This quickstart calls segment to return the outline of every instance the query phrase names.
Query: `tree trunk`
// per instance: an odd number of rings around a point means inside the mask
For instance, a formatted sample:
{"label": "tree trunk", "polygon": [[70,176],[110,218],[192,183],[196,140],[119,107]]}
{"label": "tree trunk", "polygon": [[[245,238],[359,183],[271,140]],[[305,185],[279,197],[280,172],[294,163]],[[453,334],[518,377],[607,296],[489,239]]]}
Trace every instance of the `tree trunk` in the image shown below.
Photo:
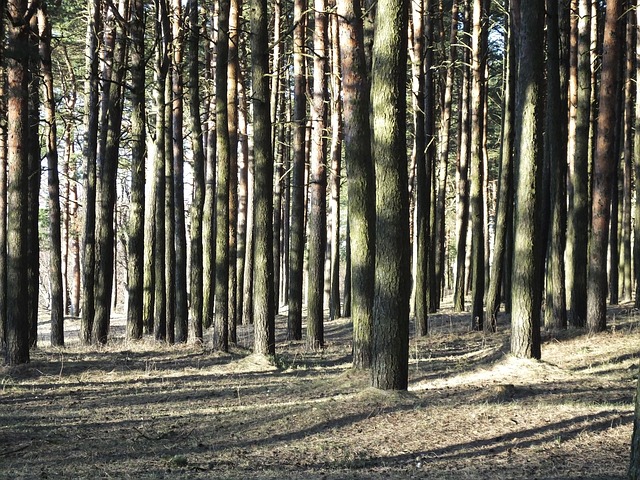
{"label": "tree trunk", "polygon": [[198,66],[200,37],[199,12],[199,0],[189,0],[188,6],[187,55],[188,82],[186,83],[189,106],[188,128],[191,132],[191,147],[193,154],[193,195],[190,214],[191,219],[190,234],[190,319],[188,331],[188,338],[191,343],[201,343],[203,339],[203,249],[202,241],[204,194],[204,161],[203,139],[200,112],[200,87]]}
{"label": "tree trunk", "polygon": [[331,226],[330,285],[329,316],[331,320],[341,317],[340,292],[340,201],[341,179],[342,135],[342,100],[340,95],[341,89],[340,49],[337,16],[330,16],[331,24],[331,133],[331,146],[330,150],[331,166],[330,180],[331,184]]}
{"label": "tree trunk", "polygon": [[144,38],[145,29],[144,12],[144,0],[136,0],[132,1],[130,30],[131,40],[131,168],[131,193],[128,236],[128,297],[127,320],[127,338],[137,340],[142,338],[144,313],[143,291],[145,266],[144,261],[144,250],[145,240],[144,231],[145,219],[144,215],[145,201],[145,160],[146,156],[145,77]]}
{"label": "tree trunk", "polygon": [[[371,361],[372,317],[374,285],[375,213],[375,183],[373,157],[371,150],[371,134],[369,118],[370,90],[364,46],[364,33],[360,0],[342,0],[337,2],[341,49],[342,87],[344,114],[344,155],[347,174],[348,200],[348,221],[347,248],[348,256],[347,267],[351,296],[350,304],[353,327],[353,366],[360,369],[369,368]],[[345,281],[345,298],[347,290]]]}
{"label": "tree trunk", "polygon": [[291,209],[289,282],[288,338],[292,340],[300,340],[302,336],[302,300],[304,245],[304,212],[305,208],[304,197],[306,106],[304,63],[306,14],[307,0],[294,0],[294,11],[293,54],[294,85],[293,150]]}
{"label": "tree trunk", "polygon": [[584,326],[586,315],[587,264],[589,189],[588,169],[590,96],[589,28],[590,22],[590,0],[578,0],[578,22],[573,28],[572,34],[576,45],[572,54],[570,97],[570,105],[575,105],[573,112],[570,116],[568,155],[569,162],[568,181],[568,214],[566,259],[567,263],[567,292],[569,308],[569,320],[572,325],[578,327]]}
{"label": "tree trunk", "polygon": [[216,146],[218,171],[216,189],[216,249],[215,292],[215,319],[213,340],[214,348],[225,352],[228,351],[229,303],[229,221],[230,145],[227,102],[227,70],[229,46],[228,28],[229,24],[229,0],[220,0],[216,68]]}
{"label": "tree trunk", "polygon": [[589,251],[587,301],[587,327],[590,332],[598,332],[606,329],[607,265],[607,248],[613,169],[616,163],[611,161],[615,147],[615,104],[618,75],[618,64],[622,42],[618,30],[618,23],[622,4],[616,0],[608,0],[606,7],[603,59],[599,99],[600,104],[598,118],[596,148],[593,170],[593,179],[591,229],[589,237]]}
{"label": "tree trunk", "polygon": [[227,75],[227,102],[229,137],[229,273],[229,300],[228,304],[229,312],[228,328],[229,332],[229,340],[232,344],[237,342],[236,328],[237,322],[237,240],[238,218],[238,95],[238,81],[239,61],[238,54],[240,13],[242,9],[242,0],[231,0],[230,4],[229,29],[229,55]]}
{"label": "tree trunk", "polygon": [[[107,122],[101,125],[100,146],[97,162],[96,243],[95,257],[96,267],[94,292],[95,298],[95,316],[92,335],[93,343],[105,344],[108,336],[111,312],[111,302],[114,268],[114,212],[116,201],[116,185],[123,102],[122,84],[125,72],[124,60],[126,47],[126,35],[121,24],[120,26],[113,17],[112,21],[116,24],[107,35],[113,35],[113,40],[105,40],[107,52],[112,48],[110,76],[106,76],[111,85],[105,87],[105,98],[107,102]],[[127,15],[125,0],[120,0],[117,13],[121,16]]]}
{"label": "tree trunk", "polygon": [[[509,12],[505,20],[508,24],[508,41],[505,56],[505,75],[503,89],[503,108],[500,155],[500,169],[495,223],[496,229],[490,277],[486,301],[486,310],[487,316],[484,328],[495,332],[497,328],[497,318],[501,302],[501,289],[503,281],[506,260],[506,247],[509,224],[509,218],[512,214],[513,196],[513,132],[514,114],[513,116],[517,64],[516,63],[516,42],[517,34],[513,17],[516,13],[509,6],[509,0],[505,0],[505,6]],[[510,295],[510,291],[504,291],[504,295]]]}
{"label": "tree trunk", "polygon": [[471,68],[472,72],[471,93],[471,133],[470,198],[472,245],[471,261],[472,273],[472,290],[471,327],[476,330],[482,330],[484,317],[483,305],[485,288],[484,221],[484,196],[483,192],[484,176],[484,161],[482,149],[483,121],[483,92],[485,56],[483,48],[487,17],[484,5],[484,0],[473,0],[473,9],[472,59]]}
{"label": "tree trunk", "polygon": [[62,277],[62,248],[61,225],[60,186],[58,173],[57,133],[55,121],[55,105],[51,55],[51,25],[46,9],[46,4],[42,4],[38,11],[40,67],[42,74],[42,92],[45,122],[45,135],[47,139],[46,153],[48,172],[49,211],[50,229],[50,272],[51,294],[51,346],[64,346],[64,295]]}
{"label": "tree trunk", "polygon": [[324,264],[326,244],[326,171],[325,166],[326,154],[325,130],[327,86],[326,76],[327,28],[326,0],[315,0],[314,5],[315,15],[313,41],[314,51],[311,120],[312,125],[309,182],[309,212],[308,216],[309,228],[308,252],[307,335],[306,340],[307,348],[314,350],[324,347],[324,294]]}
{"label": "tree trunk", "polygon": [[547,240],[547,255],[545,317],[544,325],[548,329],[566,329],[567,323],[564,257],[566,238],[566,154],[567,112],[561,89],[560,40],[558,10],[558,0],[547,0],[547,91],[545,123],[546,131],[544,142],[545,155],[550,171],[550,189],[551,213],[549,234]]}
{"label": "tree trunk", "polygon": [[543,139],[542,131],[544,91],[544,4],[539,2],[522,2],[520,6],[519,47],[519,65],[517,78],[516,115],[515,165],[514,258],[513,263],[511,352],[515,357],[540,358],[540,321],[542,293],[542,272],[546,240],[542,235],[542,222],[541,213],[542,199]]}
{"label": "tree trunk", "polygon": [[372,355],[372,386],[381,389],[406,389],[408,382],[408,359],[410,272],[410,248],[407,161],[405,146],[406,140],[406,67],[408,2],[403,0],[380,0],[378,4],[374,33],[372,80],[373,148],[376,176],[376,211],[375,288],[373,316]]}
{"label": "tree trunk", "polygon": [[[456,237],[457,241],[456,250],[457,254],[456,263],[456,275],[454,293],[454,311],[459,312],[464,311],[465,284],[466,272],[466,250],[469,215],[469,157],[470,145],[469,130],[470,126],[469,111],[469,98],[470,70],[468,66],[469,62],[469,48],[464,48],[463,75],[461,90],[459,112],[459,123],[460,127],[457,169],[457,201],[456,224]],[[465,46],[469,47],[468,42],[469,32],[469,6],[465,1],[464,18]]]}
{"label": "tree trunk", "polygon": [[184,178],[184,146],[183,142],[184,104],[183,65],[184,35],[185,22],[183,17],[181,0],[173,0],[172,31],[173,31],[172,100],[173,148],[174,181],[175,227],[175,342],[183,343],[187,341],[188,333],[187,259],[187,247],[185,217]]}
{"label": "tree trunk", "polygon": [[[636,199],[640,198],[640,100],[640,81],[638,81],[638,76],[636,73],[635,91],[635,95],[634,136],[633,150],[634,160],[635,193]],[[634,220],[634,238],[633,253],[634,269],[635,291],[635,299],[634,304],[635,308],[640,308],[640,208],[635,207]],[[640,68],[640,35],[636,34],[635,55],[636,66]],[[636,1],[636,26],[640,26],[640,6]],[[638,465],[638,473],[635,475],[640,475],[640,465]]]}
{"label": "tree trunk", "polygon": [[[8,203],[11,207],[8,212],[7,223],[7,310],[5,339],[6,343],[5,360],[8,365],[15,365],[29,362],[29,335],[27,285],[27,261],[28,247],[27,228],[28,206],[28,159],[25,147],[28,141],[28,30],[17,21],[7,24],[7,49],[16,54],[7,57],[7,110],[8,140],[7,145],[8,179]],[[27,0],[7,0],[7,10],[10,17],[17,20],[24,19],[27,9]]]}
{"label": "tree trunk", "polygon": [[254,125],[255,194],[255,239],[254,252],[255,256],[254,285],[254,352],[263,355],[275,355],[275,305],[273,269],[274,268],[273,247],[273,161],[271,143],[270,102],[268,64],[269,57],[267,23],[267,0],[251,0],[251,47]]}

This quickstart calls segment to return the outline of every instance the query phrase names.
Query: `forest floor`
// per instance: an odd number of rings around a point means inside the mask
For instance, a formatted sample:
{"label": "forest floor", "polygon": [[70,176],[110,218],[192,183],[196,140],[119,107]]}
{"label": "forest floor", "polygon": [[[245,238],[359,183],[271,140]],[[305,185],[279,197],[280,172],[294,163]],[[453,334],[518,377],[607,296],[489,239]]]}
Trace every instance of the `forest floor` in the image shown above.
{"label": "forest floor", "polygon": [[[351,370],[350,321],[346,318],[325,323],[326,350],[307,353],[302,342],[279,341],[275,363],[264,361],[238,345],[227,355],[191,346],[161,346],[150,340],[131,344],[123,340],[123,318],[114,318],[111,332],[115,339],[102,349],[81,347],[77,341],[77,321],[67,321],[68,346],[64,349],[50,348],[44,335],[28,366],[0,368],[0,479],[46,478],[217,479],[397,479],[626,479],[633,420],[633,401],[640,358],[640,312],[622,307],[610,311],[608,332],[593,337],[576,330],[543,335],[542,362],[510,358],[508,319],[502,316],[497,335],[470,332],[468,316],[445,311],[430,318],[430,336],[410,341],[410,385],[408,393],[384,392],[368,388],[368,374]],[[239,331],[240,345],[250,344],[251,331],[243,326]],[[278,317],[278,335],[283,337],[287,317]]]}

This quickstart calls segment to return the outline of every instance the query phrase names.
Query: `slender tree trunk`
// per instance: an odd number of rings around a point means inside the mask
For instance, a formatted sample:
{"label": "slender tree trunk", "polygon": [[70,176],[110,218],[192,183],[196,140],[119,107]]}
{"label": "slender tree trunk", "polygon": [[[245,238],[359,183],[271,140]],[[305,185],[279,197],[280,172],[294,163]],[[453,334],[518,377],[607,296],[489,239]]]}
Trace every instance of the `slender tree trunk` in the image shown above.
{"label": "slender tree trunk", "polygon": [[540,321],[542,293],[542,272],[546,240],[542,233],[542,220],[541,216],[543,153],[542,132],[544,89],[544,3],[522,2],[520,6],[519,49],[519,64],[517,80],[516,107],[515,173],[514,248],[514,272],[512,290],[512,319],[511,352],[515,357],[540,358]]}
{"label": "slender tree trunk", "polygon": [[590,95],[589,29],[590,21],[590,0],[578,0],[578,19],[572,33],[576,45],[573,52],[570,94],[570,102],[574,104],[573,113],[570,117],[568,155],[569,162],[568,181],[569,197],[567,235],[567,290],[569,309],[569,320],[572,325],[579,327],[584,326],[586,315],[588,216],[589,201],[588,170]]}
{"label": "slender tree trunk", "polygon": [[183,343],[187,341],[188,331],[187,260],[187,247],[185,217],[184,180],[184,146],[183,142],[184,104],[183,65],[184,35],[185,22],[183,17],[181,0],[173,0],[172,24],[173,40],[172,77],[172,95],[173,153],[175,220],[175,342]]}
{"label": "slender tree trunk", "polygon": [[[454,310],[458,312],[464,311],[465,284],[466,272],[466,250],[469,215],[469,160],[470,142],[469,129],[470,125],[469,110],[469,98],[470,70],[467,66],[463,66],[463,76],[461,90],[459,112],[460,117],[459,121],[460,127],[458,160],[457,165],[457,202],[456,225],[456,237],[457,241],[456,250],[457,254],[456,263],[456,276],[454,292]],[[465,38],[469,37],[469,5],[465,2],[464,19]],[[465,65],[469,63],[469,48],[464,49]],[[470,45],[465,44],[468,48]]]}
{"label": "slender tree trunk", "polygon": [[[5,349],[6,345],[7,311],[7,303],[8,299],[7,294],[8,289],[7,280],[7,268],[8,264],[7,247],[7,218],[8,208],[7,196],[8,192],[7,179],[7,168],[8,112],[7,83],[5,61],[5,46],[3,42],[0,46],[0,168],[0,312],[4,312],[4,315],[0,315],[0,349]],[[0,22],[0,38],[5,38],[5,22]],[[6,8],[7,0],[0,0],[0,11],[4,12]]]}
{"label": "slender tree trunk", "polygon": [[203,263],[202,228],[204,197],[204,163],[203,138],[200,114],[200,88],[198,62],[199,56],[200,33],[199,16],[199,0],[190,0],[187,6],[188,14],[187,47],[187,79],[186,90],[189,106],[188,128],[191,132],[191,147],[193,154],[193,195],[190,214],[191,219],[190,232],[190,307],[188,336],[190,343],[201,343],[203,339],[203,274],[202,267]]}
{"label": "slender tree trunk", "polygon": [[216,65],[216,144],[218,172],[216,190],[216,255],[215,288],[215,319],[213,340],[215,349],[227,352],[228,348],[229,302],[229,210],[230,158],[229,133],[227,99],[227,70],[229,46],[228,30],[229,26],[229,0],[220,0],[219,23]]}
{"label": "slender tree trunk", "polygon": [[471,104],[471,128],[470,201],[472,233],[472,291],[471,324],[473,329],[482,330],[484,317],[483,305],[485,286],[484,264],[485,260],[484,251],[484,209],[483,205],[484,163],[482,148],[483,117],[484,119],[483,106],[484,57],[482,37],[485,35],[487,12],[485,11],[484,0],[473,0],[473,9],[472,61]]}
{"label": "slender tree trunk", "polygon": [[302,300],[304,245],[304,190],[305,156],[306,105],[304,64],[306,12],[307,0],[294,0],[293,58],[294,84],[293,150],[290,241],[289,287],[288,338],[294,340],[300,340],[302,336]]}
{"label": "slender tree trunk", "polygon": [[131,191],[128,236],[128,297],[127,320],[127,338],[136,340],[142,338],[144,313],[143,306],[143,291],[145,266],[144,261],[144,248],[145,240],[144,231],[145,219],[144,215],[145,197],[146,120],[145,115],[145,67],[144,44],[145,23],[144,18],[144,0],[132,0],[130,29],[131,41],[130,47],[131,57]]}
{"label": "slender tree trunk", "polygon": [[62,277],[62,248],[61,225],[60,186],[58,173],[57,133],[55,121],[55,107],[54,90],[51,57],[51,25],[46,9],[46,4],[42,4],[38,11],[38,19],[40,43],[39,48],[42,77],[42,92],[45,122],[45,135],[47,139],[46,154],[47,158],[50,228],[50,268],[51,298],[51,346],[64,346],[64,295]]}
{"label": "slender tree trunk", "polygon": [[315,350],[324,347],[324,307],[323,303],[324,265],[326,242],[326,171],[325,167],[326,155],[325,129],[327,86],[326,74],[327,42],[327,25],[326,0],[314,0],[315,16],[313,42],[314,47],[313,86],[311,113],[312,130],[309,179],[309,222],[307,302],[307,348]]}
{"label": "slender tree trunk", "polygon": [[409,334],[410,256],[409,213],[406,143],[406,67],[408,2],[404,0],[380,0],[378,4],[374,34],[372,78],[373,134],[373,149],[376,173],[376,213],[375,288],[373,316],[372,355],[372,386],[381,389],[406,389],[408,382],[408,340]]}
{"label": "slender tree trunk", "polygon": [[591,226],[589,238],[589,251],[587,301],[587,327],[590,332],[598,332],[606,329],[607,263],[607,237],[610,218],[611,182],[615,163],[610,160],[613,156],[615,135],[615,101],[618,76],[621,40],[618,30],[618,25],[622,4],[616,0],[608,0],[606,7],[605,27],[602,72],[599,96],[600,103],[597,130],[596,152],[594,157]]}
{"label": "slender tree trunk", "polygon": [[247,116],[247,104],[243,81],[241,76],[238,83],[238,101],[239,105],[238,116],[238,127],[239,143],[238,147],[239,181],[239,204],[238,255],[239,259],[237,275],[238,289],[242,289],[242,293],[237,298],[238,303],[237,312],[240,317],[242,324],[252,323],[252,296],[253,288],[252,284],[253,278],[253,227],[253,207],[252,203],[253,191],[253,163],[248,153]]}
{"label": "slender tree trunk", "polygon": [[228,304],[229,312],[228,328],[230,342],[237,343],[236,327],[237,323],[237,261],[238,195],[238,105],[237,99],[239,62],[238,54],[240,13],[242,8],[242,0],[231,0],[230,4],[229,43],[229,57],[227,73],[227,102],[229,137],[229,273],[229,300]]}
{"label": "slender tree trunk", "polygon": [[[165,215],[164,227],[165,237],[165,266],[164,281],[166,288],[166,341],[170,344],[175,344],[177,284],[176,237],[176,224],[175,220],[177,208],[175,196],[175,187],[173,140],[172,77],[172,73],[169,69],[165,85],[165,122],[163,131],[165,167],[164,171],[165,179],[165,207],[164,211]],[[170,69],[172,60],[168,59],[168,64]],[[167,32],[172,28],[167,25]],[[170,3],[166,7],[171,8]]]}
{"label": "slender tree trunk", "polygon": [[341,175],[342,140],[342,100],[340,96],[341,87],[340,50],[337,16],[331,15],[330,19],[331,23],[331,106],[331,146],[330,150],[331,166],[330,180],[331,184],[331,224],[330,287],[329,314],[331,320],[341,317],[340,290],[340,203]]}
{"label": "slender tree trunk", "polygon": [[[508,219],[512,214],[513,196],[513,154],[514,132],[513,127],[514,119],[513,115],[517,68],[516,59],[516,42],[517,34],[513,16],[520,14],[509,7],[509,0],[505,0],[505,5],[508,9],[507,19],[508,27],[508,40],[505,58],[506,63],[504,84],[502,125],[500,157],[500,172],[495,224],[496,230],[494,242],[493,259],[486,301],[486,307],[487,317],[485,325],[485,329],[496,332],[497,328],[497,318],[501,300],[501,288],[503,281],[506,259],[506,246],[509,227],[510,223]],[[509,291],[504,291],[504,295],[510,295]]]}
{"label": "slender tree trunk", "polygon": [[254,341],[254,352],[263,355],[275,355],[275,305],[273,267],[273,161],[271,145],[270,100],[269,90],[268,65],[269,57],[267,23],[267,0],[251,0],[251,27],[252,37],[251,44],[254,126],[255,190],[255,212],[254,315],[255,328]]}
{"label": "slender tree trunk", "polygon": [[371,133],[369,120],[370,90],[364,46],[364,33],[360,0],[342,0],[337,3],[338,12],[341,49],[342,89],[344,112],[344,152],[347,175],[349,204],[348,209],[348,248],[347,275],[351,280],[350,285],[351,299],[350,303],[353,328],[353,364],[355,368],[369,368],[371,362],[372,330],[372,317],[374,285],[375,233],[375,183],[373,158],[371,150]]}
{"label": "slender tree trunk", "polygon": [[27,0],[7,0],[7,14],[15,21],[7,23],[7,49],[15,54],[7,57],[7,110],[8,140],[7,145],[8,179],[8,203],[11,207],[8,212],[7,223],[7,309],[5,339],[6,343],[5,362],[10,365],[28,363],[30,359],[29,350],[29,335],[27,285],[27,262],[28,246],[27,229],[28,207],[28,159],[25,147],[28,137],[28,31],[20,22],[24,20],[27,9]]}
{"label": "slender tree trunk", "polygon": [[[415,132],[413,150],[413,163],[415,163],[415,239],[416,243],[415,252],[415,307],[416,329],[417,334],[423,336],[428,333],[429,287],[430,227],[429,219],[431,191],[431,163],[427,162],[432,158],[426,155],[426,140],[427,128],[425,122],[425,85],[426,77],[423,57],[428,56],[429,63],[432,63],[433,55],[431,48],[425,51],[424,44],[424,22],[432,22],[428,17],[425,21],[425,1],[411,2],[412,28],[412,44],[411,48],[413,119]],[[429,108],[428,113],[430,117],[436,112]],[[433,2],[426,2],[429,7]]]}
{"label": "slender tree trunk", "polygon": [[567,114],[566,105],[563,101],[560,73],[560,39],[558,9],[558,0],[547,0],[547,92],[545,121],[546,131],[544,142],[546,160],[550,169],[550,189],[551,211],[550,227],[547,242],[547,255],[545,317],[544,325],[548,329],[564,329],[567,325],[566,298],[564,260],[566,236],[566,139],[567,127],[566,122]]}
{"label": "slender tree trunk", "polygon": [[[633,147],[634,163],[635,193],[636,199],[640,198],[640,96],[640,81],[636,70],[635,94],[634,136]],[[634,238],[633,253],[634,269],[635,291],[635,299],[634,304],[635,308],[640,308],[640,209],[636,205],[634,219]],[[640,69],[640,35],[636,34],[635,55],[636,69]],[[636,1],[636,26],[640,26],[640,6]],[[640,475],[640,464],[637,471],[636,475]],[[637,445],[640,448],[640,439]],[[640,455],[638,451],[635,455]]]}

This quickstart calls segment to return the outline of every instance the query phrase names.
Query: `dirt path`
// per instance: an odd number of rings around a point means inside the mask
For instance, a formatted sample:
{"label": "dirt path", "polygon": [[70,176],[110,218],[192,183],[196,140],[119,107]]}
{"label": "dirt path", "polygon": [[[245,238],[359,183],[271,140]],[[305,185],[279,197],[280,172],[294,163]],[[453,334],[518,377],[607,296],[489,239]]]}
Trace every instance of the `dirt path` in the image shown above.
{"label": "dirt path", "polygon": [[[508,331],[503,318],[498,335],[468,332],[467,317],[446,313],[431,318],[431,335],[425,339],[411,339],[410,388],[407,393],[386,393],[367,388],[368,376],[350,369],[350,322],[346,319],[326,323],[328,346],[322,353],[305,352],[303,342],[280,342],[275,366],[237,346],[229,355],[187,346],[162,347],[149,340],[135,345],[117,339],[104,349],[87,349],[71,343],[64,351],[42,346],[27,367],[0,369],[0,478],[53,478],[282,479],[413,478],[446,479],[623,479],[626,475],[640,343],[640,318],[635,311],[617,310],[609,333],[591,337],[570,331],[557,338],[545,337],[542,363],[508,357]],[[251,330],[240,331],[241,344],[250,345]],[[114,333],[121,332],[121,319],[114,319]],[[280,318],[278,327],[281,333],[286,322]]]}

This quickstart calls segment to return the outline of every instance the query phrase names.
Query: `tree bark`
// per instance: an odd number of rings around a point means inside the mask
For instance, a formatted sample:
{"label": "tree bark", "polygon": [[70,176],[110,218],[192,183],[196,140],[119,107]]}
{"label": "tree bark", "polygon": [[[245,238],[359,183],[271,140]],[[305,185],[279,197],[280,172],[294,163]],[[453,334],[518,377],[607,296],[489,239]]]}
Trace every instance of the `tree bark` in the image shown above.
{"label": "tree bark", "polygon": [[372,318],[374,285],[375,235],[375,189],[374,166],[371,148],[371,134],[369,118],[370,90],[364,46],[364,33],[360,0],[342,0],[337,3],[338,12],[341,49],[342,89],[344,112],[344,156],[347,173],[348,203],[348,253],[347,271],[350,276],[351,308],[351,315],[353,326],[353,366],[360,369],[369,368],[371,362]]}
{"label": "tree bark", "polygon": [[376,235],[375,258],[375,288],[373,316],[372,355],[372,386],[376,388],[405,390],[408,383],[408,352],[410,279],[410,245],[407,159],[405,147],[406,139],[406,67],[408,2],[404,0],[380,0],[378,4],[374,34],[371,98],[373,109],[373,151],[376,175]]}
{"label": "tree bark", "polygon": [[608,0],[606,7],[602,71],[599,98],[600,105],[598,118],[596,148],[593,170],[593,179],[591,229],[589,237],[589,251],[587,301],[587,327],[590,332],[599,332],[606,329],[607,265],[607,248],[613,169],[616,163],[611,161],[615,147],[615,103],[619,68],[618,64],[622,42],[618,33],[618,25],[622,3],[616,0]]}
{"label": "tree bark", "polygon": [[514,236],[513,268],[511,353],[517,357],[540,358],[540,323],[542,292],[542,274],[546,237],[542,237],[542,220],[541,216],[542,195],[543,143],[542,131],[544,90],[544,4],[537,2],[522,2],[520,6],[519,47],[519,62],[516,99],[515,182]]}
{"label": "tree bark", "polygon": [[254,352],[263,355],[275,355],[275,315],[273,239],[273,163],[271,143],[270,102],[268,67],[269,58],[267,24],[267,0],[251,0],[252,63],[253,104],[254,120],[255,199],[254,292]]}

